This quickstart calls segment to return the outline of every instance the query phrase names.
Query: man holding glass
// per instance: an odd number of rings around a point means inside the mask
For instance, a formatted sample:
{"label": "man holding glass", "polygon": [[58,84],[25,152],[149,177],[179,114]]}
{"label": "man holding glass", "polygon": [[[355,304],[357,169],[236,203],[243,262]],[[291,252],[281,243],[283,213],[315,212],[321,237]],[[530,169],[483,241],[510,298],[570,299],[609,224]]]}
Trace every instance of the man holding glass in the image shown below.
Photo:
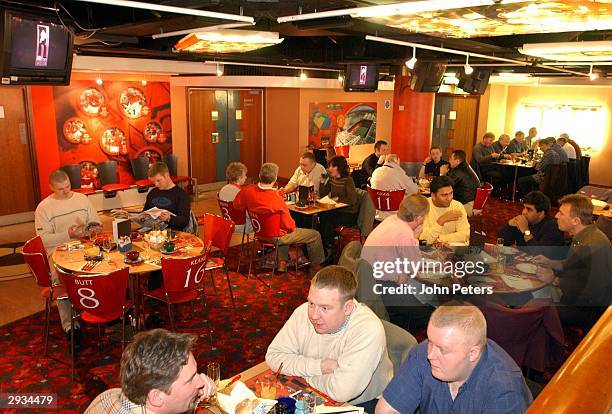
{"label": "man holding glass", "polygon": [[[50,265],[53,284],[58,285],[60,281],[55,271],[52,260],[52,254],[59,245],[85,236],[89,234],[101,231],[101,221],[95,209],[87,196],[72,191],[68,175],[63,170],[56,170],[49,175],[49,184],[52,194],[45,198],[37,207],[35,213],[35,226],[37,235],[41,237],[43,244],[46,249]],[[71,318],[71,306],[68,299],[57,300],[57,306],[63,329],[70,340]],[[83,343],[82,331],[76,322],[74,336],[76,349],[81,348]]]}
{"label": "man holding glass", "polygon": [[311,386],[323,392],[336,401],[372,406],[393,376],[393,367],[388,355],[384,328],[379,318],[367,307],[354,299],[357,287],[356,280],[352,272],[342,266],[329,266],[320,270],[312,279],[307,301],[296,309],[274,339],[267,350],[266,361],[269,367],[276,372],[282,364],[281,374],[303,377]]}
{"label": "man holding glass", "polygon": [[199,401],[215,394],[217,388],[214,381],[206,375],[197,373],[197,364],[192,352],[195,336],[187,333],[175,333],[162,329],[157,329],[138,333],[123,352],[120,370],[121,388],[112,388],[97,396],[87,409],[85,414],[139,414],[143,413],[174,414],[192,412]]}

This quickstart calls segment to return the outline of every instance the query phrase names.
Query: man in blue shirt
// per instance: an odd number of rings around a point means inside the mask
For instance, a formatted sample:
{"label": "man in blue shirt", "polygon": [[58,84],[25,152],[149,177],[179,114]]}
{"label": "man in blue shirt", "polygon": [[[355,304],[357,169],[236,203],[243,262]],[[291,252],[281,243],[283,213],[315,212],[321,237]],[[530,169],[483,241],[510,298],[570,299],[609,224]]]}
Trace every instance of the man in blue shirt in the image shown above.
{"label": "man in blue shirt", "polygon": [[471,305],[463,306],[439,306],[431,316],[427,331],[428,339],[412,349],[407,359],[384,392],[376,407],[376,414],[413,414],[418,407],[421,414],[438,413],[495,414],[524,413],[528,406],[532,401],[532,397],[519,368],[507,353],[494,342],[486,338],[486,321],[479,309]]}

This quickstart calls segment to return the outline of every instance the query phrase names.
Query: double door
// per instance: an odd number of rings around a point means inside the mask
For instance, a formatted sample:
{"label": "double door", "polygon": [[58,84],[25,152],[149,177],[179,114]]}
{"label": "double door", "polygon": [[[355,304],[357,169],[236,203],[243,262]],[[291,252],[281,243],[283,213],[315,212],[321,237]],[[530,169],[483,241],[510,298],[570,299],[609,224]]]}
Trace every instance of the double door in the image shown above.
{"label": "double door", "polygon": [[197,179],[199,184],[205,184],[225,181],[225,170],[229,162],[239,161],[247,166],[249,176],[257,176],[262,163],[263,149],[263,90],[257,89],[236,89],[218,90],[191,88],[188,92],[190,148],[190,174]]}
{"label": "double door", "polygon": [[461,96],[457,95],[450,95],[436,94],[434,109],[433,127],[432,134],[432,145],[436,145],[441,147],[445,158],[448,159],[453,150],[458,149],[463,149],[466,153],[467,161],[471,160],[472,149],[476,141],[476,135],[478,115],[478,109],[479,97],[468,95]]}

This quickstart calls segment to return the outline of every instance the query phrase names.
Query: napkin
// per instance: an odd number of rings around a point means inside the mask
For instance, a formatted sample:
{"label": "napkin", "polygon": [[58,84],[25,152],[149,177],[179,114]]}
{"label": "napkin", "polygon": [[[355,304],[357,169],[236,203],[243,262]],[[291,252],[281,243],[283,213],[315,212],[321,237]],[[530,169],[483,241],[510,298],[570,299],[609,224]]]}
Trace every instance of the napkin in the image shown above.
{"label": "napkin", "polygon": [[319,203],[324,204],[335,205],[336,203],[333,199],[328,196],[326,196],[318,200]]}
{"label": "napkin", "polygon": [[[222,393],[217,393],[217,401],[222,410],[229,414],[235,414],[236,406],[245,399],[257,399],[257,398],[253,391],[248,388],[243,382],[239,381],[234,383],[231,393],[229,395]],[[276,400],[263,399],[259,398],[260,403],[254,411],[257,414],[264,414],[272,407],[276,404]],[[222,389],[229,381],[219,383],[219,388]]]}
{"label": "napkin", "polygon": [[501,277],[505,284],[510,287],[514,289],[520,290],[529,289],[533,288],[533,284],[530,280],[515,276],[511,275],[502,275]]}

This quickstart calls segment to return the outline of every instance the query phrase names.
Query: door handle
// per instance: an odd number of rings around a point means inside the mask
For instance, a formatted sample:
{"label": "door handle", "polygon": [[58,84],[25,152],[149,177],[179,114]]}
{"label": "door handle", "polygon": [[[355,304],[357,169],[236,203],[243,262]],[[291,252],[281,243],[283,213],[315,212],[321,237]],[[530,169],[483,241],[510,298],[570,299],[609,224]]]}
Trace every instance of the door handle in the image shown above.
{"label": "door handle", "polygon": [[239,142],[244,140],[244,132],[242,131],[235,131],[234,136],[236,142]]}
{"label": "door handle", "polygon": [[211,133],[211,143],[214,144],[218,144],[220,141],[220,134],[218,132],[215,132]]}

